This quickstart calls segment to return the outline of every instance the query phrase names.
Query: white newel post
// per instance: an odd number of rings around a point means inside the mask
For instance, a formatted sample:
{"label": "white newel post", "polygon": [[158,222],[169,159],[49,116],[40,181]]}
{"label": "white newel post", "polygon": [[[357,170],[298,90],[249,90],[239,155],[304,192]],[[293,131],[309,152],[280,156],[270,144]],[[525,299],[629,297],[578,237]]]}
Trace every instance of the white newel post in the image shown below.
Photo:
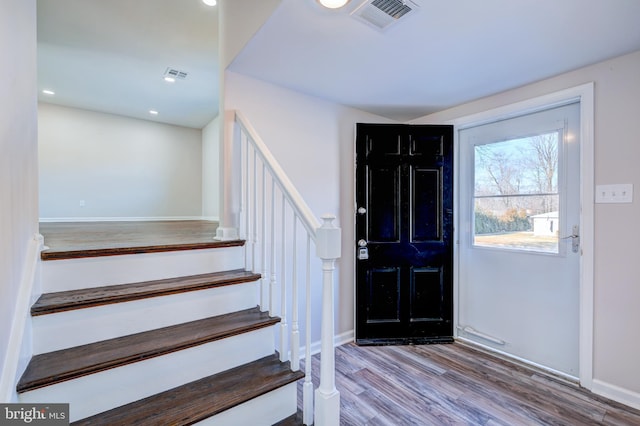
{"label": "white newel post", "polygon": [[341,256],[341,230],[334,225],[335,216],[326,214],[322,218],[324,223],[316,231],[316,254],[322,260],[323,266],[321,336],[321,360],[320,383],[315,393],[315,426],[339,426],[340,414],[340,395],[335,386],[334,318],[333,290],[333,272],[335,268],[335,260]]}
{"label": "white newel post", "polygon": [[215,240],[238,240],[239,218],[241,190],[240,175],[239,170],[241,170],[240,139],[240,131],[239,126],[235,125],[235,111],[224,111],[223,121],[220,125],[220,177],[219,226],[216,232]]}

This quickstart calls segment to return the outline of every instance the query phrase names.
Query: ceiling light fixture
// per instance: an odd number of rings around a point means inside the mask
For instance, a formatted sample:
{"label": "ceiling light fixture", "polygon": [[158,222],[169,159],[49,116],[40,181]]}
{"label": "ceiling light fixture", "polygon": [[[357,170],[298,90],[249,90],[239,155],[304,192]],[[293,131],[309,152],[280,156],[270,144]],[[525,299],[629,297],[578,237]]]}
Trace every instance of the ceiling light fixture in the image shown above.
{"label": "ceiling light fixture", "polygon": [[164,76],[164,81],[170,83],[175,83],[176,79],[172,77],[166,76],[165,78]]}
{"label": "ceiling light fixture", "polygon": [[55,92],[51,90],[47,89],[45,89],[41,91],[43,92],[41,93],[48,95],[55,95]]}
{"label": "ceiling light fixture", "polygon": [[149,110],[149,114],[154,115],[158,115],[158,111],[154,110]]}
{"label": "ceiling light fixture", "polygon": [[202,0],[205,5],[210,6],[216,6],[217,2],[216,0]]}
{"label": "ceiling light fixture", "polygon": [[335,9],[340,8],[347,4],[350,0],[317,0],[321,5],[327,8],[331,9]]}

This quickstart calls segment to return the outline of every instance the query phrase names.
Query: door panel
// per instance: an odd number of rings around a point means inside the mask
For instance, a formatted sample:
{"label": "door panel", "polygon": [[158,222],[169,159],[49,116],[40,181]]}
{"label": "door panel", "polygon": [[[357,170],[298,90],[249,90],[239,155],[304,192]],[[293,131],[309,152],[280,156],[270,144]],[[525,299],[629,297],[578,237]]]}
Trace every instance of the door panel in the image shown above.
{"label": "door panel", "polygon": [[412,242],[440,241],[441,237],[441,225],[440,218],[442,214],[442,209],[440,203],[441,198],[440,190],[442,183],[439,170],[417,168],[413,168],[412,185],[412,199],[411,203],[413,220],[412,221]]}
{"label": "door panel", "polygon": [[381,168],[369,169],[368,178],[368,194],[369,204],[377,206],[375,209],[369,211],[367,217],[369,221],[367,239],[371,241],[380,242],[397,242],[400,238],[400,195],[397,190],[400,186],[400,167],[385,168]]}
{"label": "door panel", "polygon": [[412,285],[411,294],[410,321],[415,323],[423,321],[443,321],[445,315],[443,307],[444,284],[442,270],[441,268],[412,268],[411,287]]}
{"label": "door panel", "polygon": [[452,126],[425,126],[358,124],[356,143],[356,199],[358,210],[356,217],[357,264],[356,281],[356,341],[361,344],[452,342],[452,276],[453,136]]}
{"label": "door panel", "polygon": [[369,271],[367,302],[367,323],[400,322],[400,274],[399,268],[378,268]]}

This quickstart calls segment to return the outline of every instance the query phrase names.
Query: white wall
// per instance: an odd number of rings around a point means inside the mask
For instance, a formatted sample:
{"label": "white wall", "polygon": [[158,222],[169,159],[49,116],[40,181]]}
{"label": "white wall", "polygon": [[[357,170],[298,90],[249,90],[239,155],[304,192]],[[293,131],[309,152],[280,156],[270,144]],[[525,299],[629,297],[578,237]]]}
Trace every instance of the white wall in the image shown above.
{"label": "white wall", "polygon": [[[49,104],[40,103],[38,108],[39,120],[40,218],[135,218],[200,217],[202,213],[202,134],[200,130]],[[85,207],[79,206],[82,199]]]}
{"label": "white wall", "polygon": [[21,281],[32,260],[26,257],[32,238],[38,231],[38,183],[37,154],[36,33],[36,0],[3,0],[0,9],[0,67],[5,70],[4,80],[0,87],[0,173],[0,375],[0,383],[12,383],[15,365],[9,359],[16,348],[9,345]]}
{"label": "white wall", "polygon": [[595,184],[633,183],[636,191],[633,204],[595,204],[595,252],[594,373],[594,390],[640,408],[640,369],[637,364],[640,357],[640,264],[638,260],[638,242],[640,238],[640,171],[638,164],[640,157],[640,51],[536,83],[415,120],[415,123],[439,123],[590,82],[595,81]]}
{"label": "white wall", "polygon": [[202,129],[202,216],[211,220],[219,220],[219,195],[220,189],[219,184],[220,180],[219,165],[219,140],[220,116],[218,116]]}
{"label": "white wall", "polygon": [[282,0],[223,0],[219,2],[219,25],[221,29],[220,34],[221,36],[219,50],[220,50],[221,70],[225,70],[228,66],[279,5]]}
{"label": "white wall", "polygon": [[354,206],[353,178],[355,122],[389,122],[388,119],[305,95],[234,73],[226,72],[226,110],[239,109],[252,124],[317,217],[327,213],[336,214],[343,233],[342,257],[339,261],[336,276],[340,281],[340,287],[336,289],[336,334],[352,333],[354,325]]}

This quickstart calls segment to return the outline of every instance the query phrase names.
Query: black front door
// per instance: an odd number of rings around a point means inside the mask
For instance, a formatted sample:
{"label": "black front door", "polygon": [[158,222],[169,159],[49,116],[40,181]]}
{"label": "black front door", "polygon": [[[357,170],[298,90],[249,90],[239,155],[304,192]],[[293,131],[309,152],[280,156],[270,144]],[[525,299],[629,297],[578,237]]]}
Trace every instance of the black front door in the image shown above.
{"label": "black front door", "polygon": [[453,228],[453,126],[357,124],[356,155],[356,342],[360,344],[397,344],[451,342],[453,334],[453,252],[452,248]]}

